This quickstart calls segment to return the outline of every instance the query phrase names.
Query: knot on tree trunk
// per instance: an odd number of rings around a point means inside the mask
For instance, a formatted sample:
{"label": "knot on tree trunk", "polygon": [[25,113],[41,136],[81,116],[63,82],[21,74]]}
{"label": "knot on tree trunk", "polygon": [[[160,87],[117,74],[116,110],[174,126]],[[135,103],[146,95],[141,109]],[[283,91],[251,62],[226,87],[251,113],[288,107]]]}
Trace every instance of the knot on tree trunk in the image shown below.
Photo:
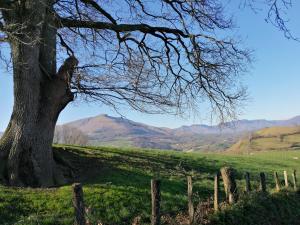
{"label": "knot on tree trunk", "polygon": [[79,62],[75,56],[69,56],[64,62],[59,69],[56,75],[54,80],[51,81],[53,82],[46,82],[46,87],[42,90],[49,89],[45,92],[47,97],[47,98],[51,99],[51,104],[49,105],[54,105],[58,106],[58,110],[57,111],[59,112],[70,102],[74,100],[74,95],[72,92],[71,88],[71,83],[73,75]]}
{"label": "knot on tree trunk", "polygon": [[75,56],[71,56],[67,58],[59,69],[57,75],[58,77],[66,82],[69,87],[70,87],[70,83],[73,76],[73,74],[79,62]]}

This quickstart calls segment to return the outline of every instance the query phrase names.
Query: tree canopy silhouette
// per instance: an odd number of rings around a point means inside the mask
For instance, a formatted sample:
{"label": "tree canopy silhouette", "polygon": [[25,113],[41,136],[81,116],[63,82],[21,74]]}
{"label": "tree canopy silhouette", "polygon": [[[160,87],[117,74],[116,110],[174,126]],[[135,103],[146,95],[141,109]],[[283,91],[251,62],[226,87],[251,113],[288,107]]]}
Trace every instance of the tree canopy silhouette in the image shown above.
{"label": "tree canopy silhouette", "polygon": [[249,7],[256,11],[261,8],[263,3],[263,7],[267,6],[267,10],[266,21],[269,22],[276,27],[281,31],[282,31],[286,38],[291,39],[298,41],[300,41],[298,37],[294,35],[294,32],[290,30],[289,25],[290,20],[289,17],[289,11],[292,9],[293,5],[296,1],[290,0],[266,0],[262,1],[254,0],[244,0],[244,4]]}
{"label": "tree canopy silhouette", "polygon": [[50,186],[63,183],[64,179],[60,171],[60,166],[54,162],[51,147],[57,118],[66,105],[76,99],[83,99],[89,101],[98,101],[116,108],[121,104],[126,104],[136,110],[149,113],[183,113],[190,109],[199,109],[202,102],[208,102],[221,120],[234,112],[236,105],[245,98],[245,91],[239,81],[239,76],[245,69],[250,60],[249,52],[241,47],[238,41],[228,35],[227,31],[233,27],[232,19],[224,11],[222,1],[210,0],[155,0],[151,1],[141,0],[121,0],[117,1],[99,0],[0,0],[0,34],[2,45],[9,44],[11,52],[14,86],[14,107],[10,122],[0,142],[0,180],[10,185],[23,186]]}

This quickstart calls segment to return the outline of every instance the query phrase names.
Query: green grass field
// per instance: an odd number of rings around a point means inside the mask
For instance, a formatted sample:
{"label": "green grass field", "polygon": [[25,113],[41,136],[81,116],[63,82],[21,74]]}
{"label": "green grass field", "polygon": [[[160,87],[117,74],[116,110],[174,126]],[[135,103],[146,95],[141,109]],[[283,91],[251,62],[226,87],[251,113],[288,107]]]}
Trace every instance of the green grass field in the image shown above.
{"label": "green grass field", "polygon": [[250,140],[249,137],[242,139],[229,148],[229,151],[233,153],[246,154],[250,152],[264,151],[268,151],[272,150],[275,151],[298,150],[300,149],[300,127],[296,126],[297,127],[275,127],[265,128],[261,130],[254,132],[251,136]]}
{"label": "green grass field", "polygon": [[[100,220],[104,225],[121,224],[128,225],[134,217],[141,216],[145,223],[149,222],[151,205],[150,196],[150,181],[153,177],[162,179],[162,214],[174,215],[180,212],[185,212],[187,207],[186,188],[186,175],[192,175],[194,181],[195,203],[212,196],[213,192],[213,176],[223,166],[228,165],[233,166],[237,171],[238,185],[242,190],[244,186],[243,175],[246,171],[250,172],[254,188],[258,187],[259,172],[267,173],[268,188],[271,192],[274,187],[273,172],[278,171],[282,180],[282,171],[287,169],[290,175],[293,169],[300,171],[300,151],[285,151],[259,152],[252,155],[240,155],[200,153],[186,153],[171,151],[128,149],[100,148],[57,147],[56,151],[76,169],[78,175],[73,182],[83,182],[86,205],[93,207],[92,221]],[[44,225],[48,224],[65,225],[71,225],[73,220],[72,195],[71,184],[63,187],[50,189],[22,189],[0,186],[0,224],[29,225]]]}

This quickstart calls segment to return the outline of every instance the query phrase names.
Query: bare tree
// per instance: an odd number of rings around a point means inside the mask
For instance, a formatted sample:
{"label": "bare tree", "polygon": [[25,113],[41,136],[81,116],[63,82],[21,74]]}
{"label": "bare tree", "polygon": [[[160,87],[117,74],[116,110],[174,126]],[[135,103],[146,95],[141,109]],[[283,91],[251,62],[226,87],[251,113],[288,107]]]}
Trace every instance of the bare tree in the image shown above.
{"label": "bare tree", "polygon": [[[249,61],[249,52],[241,48],[239,43],[227,35],[226,31],[231,29],[233,25],[230,17],[225,14],[221,1],[213,0],[155,0],[151,1],[139,0],[121,0],[117,1],[101,0],[0,0],[0,41],[9,43],[13,67],[14,87],[14,106],[11,120],[1,140],[0,147],[0,179],[11,185],[22,186],[50,186],[56,183],[60,173],[54,161],[51,145],[58,116],[68,103],[75,99],[96,100],[116,108],[121,104],[126,104],[139,111],[150,113],[184,113],[191,109],[198,109],[208,102],[221,119],[233,114],[237,105],[244,99],[245,89],[239,84],[239,75],[244,72]],[[62,64],[57,71],[56,64]]]}
{"label": "bare tree", "polygon": [[82,132],[78,129],[74,127],[66,125],[61,125],[63,126],[56,126],[54,136],[53,143],[60,144],[77,145],[82,146],[86,146],[88,143],[88,137]]}
{"label": "bare tree", "polygon": [[290,30],[288,25],[289,21],[288,15],[289,15],[288,11],[292,8],[293,4],[293,0],[266,0],[262,1],[254,0],[244,0],[244,4],[249,7],[256,11],[261,8],[263,4],[267,6],[267,12],[266,21],[269,22],[279,29],[279,30],[283,32],[286,38],[291,39],[298,41],[299,41],[299,38],[295,36],[291,30]]}

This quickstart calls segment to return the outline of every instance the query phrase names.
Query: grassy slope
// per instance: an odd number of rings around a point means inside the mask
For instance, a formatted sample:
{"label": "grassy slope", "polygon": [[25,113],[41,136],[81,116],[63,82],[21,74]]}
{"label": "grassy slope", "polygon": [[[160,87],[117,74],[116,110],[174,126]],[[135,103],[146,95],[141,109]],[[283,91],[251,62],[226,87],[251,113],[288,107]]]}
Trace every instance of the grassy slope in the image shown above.
{"label": "grassy slope", "polygon": [[283,191],[279,193],[275,193],[271,195],[266,195],[262,193],[254,193],[248,196],[244,196],[244,198],[235,205],[223,210],[216,214],[212,215],[211,221],[211,225],[300,225],[300,197],[299,193]]}
{"label": "grassy slope", "polygon": [[[79,176],[74,181],[81,181],[84,185],[84,190],[86,205],[91,206],[95,212],[91,219],[100,219],[105,224],[129,224],[133,217],[140,215],[145,218],[149,218],[150,206],[150,178],[159,176],[162,180],[162,213],[174,214],[180,210],[185,209],[187,204],[185,178],[188,173],[194,176],[194,188],[197,198],[205,198],[212,196],[213,180],[214,173],[222,166],[231,165],[238,170],[239,187],[244,186],[242,175],[245,171],[251,172],[252,180],[258,181],[258,172],[265,171],[271,184],[273,170],[281,171],[286,169],[290,172],[294,169],[300,170],[299,160],[293,159],[295,157],[300,157],[300,152],[295,151],[283,152],[261,153],[249,156],[235,155],[184,153],[169,151],[156,151],[104,148],[83,148],[68,147],[64,149],[57,149],[63,157],[71,162],[72,166],[77,168]],[[37,189],[13,189],[0,186],[0,224],[21,224],[25,225],[36,224],[57,224],[72,224],[73,211],[71,197],[71,186],[67,186],[56,189],[41,190]],[[257,182],[253,185],[257,188]]]}
{"label": "grassy slope", "polygon": [[245,138],[239,141],[231,147],[230,147],[228,151],[234,153],[240,153],[245,154],[251,152],[270,150],[300,150],[300,127],[272,127],[270,128],[266,128],[253,133],[251,139]]}

